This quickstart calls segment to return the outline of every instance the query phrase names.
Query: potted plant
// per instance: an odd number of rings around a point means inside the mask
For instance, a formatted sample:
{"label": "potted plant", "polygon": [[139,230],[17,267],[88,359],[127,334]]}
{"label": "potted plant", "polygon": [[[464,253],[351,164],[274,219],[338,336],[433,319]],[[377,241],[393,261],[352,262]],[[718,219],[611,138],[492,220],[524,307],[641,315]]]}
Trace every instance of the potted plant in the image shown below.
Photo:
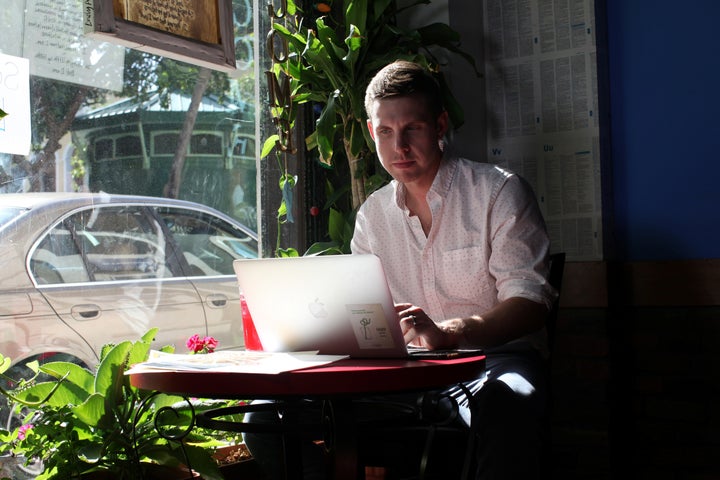
{"label": "potted plant", "polygon": [[[34,365],[35,377],[17,382],[11,390],[0,391],[17,406],[15,411],[23,413],[23,424],[12,430],[0,430],[0,453],[22,456],[26,459],[42,459],[44,469],[37,479],[91,478],[101,472],[114,479],[134,479],[168,477],[168,470],[180,469],[175,478],[188,478],[189,466],[206,480],[219,480],[223,478],[213,456],[214,447],[224,443],[193,427],[194,415],[198,411],[219,406],[211,402],[191,401],[178,396],[160,395],[132,387],[125,372],[129,366],[148,359],[151,342],[158,329],[151,329],[137,342],[126,341],[103,347],[99,364],[95,372],[70,362],[51,362],[40,366]],[[0,355],[0,374],[6,371],[10,362]],[[162,351],[171,352],[173,347],[164,347]]]}
{"label": "potted plant", "polygon": [[[447,25],[439,22],[415,28],[403,27],[397,20],[399,15],[420,5],[429,4],[431,0],[417,0],[400,4],[397,0],[339,0],[315,3],[314,10],[308,9],[302,13],[294,0],[285,0],[285,11],[273,13],[269,45],[274,45],[273,64],[268,76],[271,101],[270,113],[279,132],[264,140],[261,157],[275,153],[282,168],[281,156],[293,153],[292,132],[300,105],[312,105],[316,118],[314,127],[305,139],[308,150],[317,149],[320,164],[333,166],[343,159],[348,163],[344,167],[349,177],[346,185],[328,189],[329,204],[346,190],[350,192],[350,202],[345,212],[330,208],[328,233],[332,243],[313,245],[308,253],[316,253],[324,249],[339,253],[347,253],[354,224],[354,213],[369,194],[389,180],[382,170],[375,168],[374,144],[367,129],[364,107],[364,95],[367,84],[379,69],[395,60],[402,59],[418,62],[434,72],[444,92],[444,101],[454,128],[464,123],[462,109],[447,87],[440,69],[440,62],[433,52],[449,51],[459,55],[475,67],[474,59],[460,49],[459,35]],[[279,182],[284,196],[278,214],[279,221],[290,213],[288,191],[294,187],[294,177],[285,170]],[[278,247],[278,256],[297,255],[291,249],[283,250]]]}

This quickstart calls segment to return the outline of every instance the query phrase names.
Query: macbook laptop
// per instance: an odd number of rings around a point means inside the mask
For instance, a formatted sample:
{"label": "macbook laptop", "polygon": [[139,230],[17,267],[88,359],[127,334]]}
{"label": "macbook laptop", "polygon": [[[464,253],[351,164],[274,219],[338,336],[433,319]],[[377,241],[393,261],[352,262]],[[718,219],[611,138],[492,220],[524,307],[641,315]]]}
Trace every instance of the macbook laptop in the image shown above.
{"label": "macbook laptop", "polygon": [[[359,358],[443,358],[458,356],[461,352],[409,351],[405,344],[393,301],[380,260],[376,255],[340,255],[250,259],[238,259],[233,262],[240,290],[245,299],[264,351],[317,351],[322,354],[343,355]],[[479,354],[477,350],[468,353]]]}

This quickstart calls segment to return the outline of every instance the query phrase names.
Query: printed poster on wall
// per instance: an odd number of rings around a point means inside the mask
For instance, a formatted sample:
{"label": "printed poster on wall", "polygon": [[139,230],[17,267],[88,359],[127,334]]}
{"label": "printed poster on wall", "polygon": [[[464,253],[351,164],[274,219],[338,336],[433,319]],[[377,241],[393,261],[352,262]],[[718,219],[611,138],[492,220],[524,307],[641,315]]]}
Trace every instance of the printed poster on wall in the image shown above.
{"label": "printed poster on wall", "polygon": [[553,2],[516,0],[489,0],[484,3],[484,17],[488,118],[487,137],[488,161],[508,168],[522,175],[534,188],[551,237],[552,251],[565,251],[570,261],[602,259],[602,215],[597,70],[594,7],[594,0],[558,0]]}
{"label": "printed poster on wall", "polygon": [[31,140],[30,104],[29,85],[29,63],[27,59],[10,55],[0,54],[0,108],[8,114],[0,120],[0,153],[5,153],[19,155],[29,155]]}

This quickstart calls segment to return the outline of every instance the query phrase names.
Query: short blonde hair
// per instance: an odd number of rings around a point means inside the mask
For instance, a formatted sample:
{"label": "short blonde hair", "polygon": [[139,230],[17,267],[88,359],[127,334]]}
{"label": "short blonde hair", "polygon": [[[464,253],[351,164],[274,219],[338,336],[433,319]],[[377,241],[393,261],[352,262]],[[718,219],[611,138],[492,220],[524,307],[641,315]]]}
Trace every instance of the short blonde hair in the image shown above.
{"label": "short blonde hair", "polygon": [[430,71],[419,64],[403,60],[398,60],[382,68],[373,78],[367,87],[364,102],[366,111],[369,116],[375,101],[391,97],[416,95],[422,97],[435,116],[443,112],[444,108],[440,86]]}

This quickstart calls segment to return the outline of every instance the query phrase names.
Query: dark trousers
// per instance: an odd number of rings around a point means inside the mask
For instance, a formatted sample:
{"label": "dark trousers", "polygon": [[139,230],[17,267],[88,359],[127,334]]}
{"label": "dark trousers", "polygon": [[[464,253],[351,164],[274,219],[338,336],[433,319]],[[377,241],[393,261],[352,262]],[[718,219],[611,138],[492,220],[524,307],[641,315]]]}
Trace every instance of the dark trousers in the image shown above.
{"label": "dark trousers", "polygon": [[[545,363],[533,352],[508,354],[488,355],[486,376],[461,388],[454,387],[443,391],[394,395],[364,399],[357,403],[358,439],[358,456],[362,465],[385,467],[387,480],[417,478],[423,471],[423,478],[450,480],[461,477],[469,454],[469,479],[485,480],[504,479],[540,479],[543,453],[546,376]],[[275,434],[256,433],[243,436],[249,448],[271,480],[286,478],[282,460],[283,438]],[[300,440],[304,479],[326,479],[324,444],[317,432],[310,432]],[[418,423],[404,422],[397,429],[382,419],[392,417],[392,405],[405,404],[417,413]],[[308,401],[300,411],[301,421],[309,424],[322,421],[321,403]],[[281,421],[275,412],[247,413],[246,421],[254,423],[276,423]],[[471,411],[472,425],[466,423]]]}

